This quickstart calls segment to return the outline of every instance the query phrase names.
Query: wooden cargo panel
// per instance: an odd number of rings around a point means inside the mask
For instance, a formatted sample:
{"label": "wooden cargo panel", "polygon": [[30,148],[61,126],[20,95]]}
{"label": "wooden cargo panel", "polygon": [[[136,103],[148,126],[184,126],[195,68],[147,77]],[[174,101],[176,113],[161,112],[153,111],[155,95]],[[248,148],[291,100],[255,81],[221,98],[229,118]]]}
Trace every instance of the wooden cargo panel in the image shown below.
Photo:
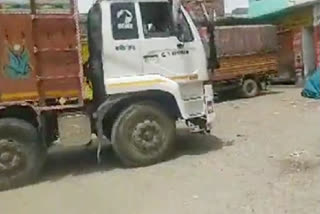
{"label": "wooden cargo panel", "polygon": [[39,99],[37,91],[37,78],[35,64],[35,58],[33,52],[32,23],[32,18],[28,15],[6,15],[0,14],[0,102],[16,101],[23,100],[35,100]]}
{"label": "wooden cargo panel", "polygon": [[230,57],[220,58],[220,68],[215,71],[213,77],[213,81],[220,81],[231,80],[235,79],[240,78],[246,75],[253,75],[266,73],[269,74],[276,74],[278,69],[278,60],[276,54],[268,54],[264,55],[258,55]]}
{"label": "wooden cargo panel", "polygon": [[41,94],[45,99],[60,98],[60,97],[67,98],[74,98],[78,97],[82,95],[80,90],[79,92],[78,88],[81,86],[77,78],[70,79],[57,79],[42,81],[40,85],[40,87],[42,94]]}
{"label": "wooden cargo panel", "polygon": [[[83,105],[83,75],[82,66],[80,36],[78,20],[78,14],[71,14],[77,11],[69,9],[76,7],[76,3],[72,0],[65,0],[66,10],[61,14],[56,12],[55,5],[49,1],[44,4],[36,2],[36,9],[32,8],[27,14],[14,14],[14,11],[0,11],[0,103],[27,101],[37,102],[40,107],[49,108],[64,108],[63,103],[59,102],[60,98],[72,98],[70,102],[65,103],[69,107],[73,106],[76,107]],[[47,8],[45,12],[38,10],[41,7]],[[46,106],[46,99],[50,100],[50,106]],[[51,5],[48,10],[47,4]]]}
{"label": "wooden cargo panel", "polygon": [[62,19],[64,18],[54,19],[56,18],[48,19],[44,18],[42,19],[38,19],[34,20],[34,34],[33,32],[34,38],[35,46],[39,51],[51,49],[55,50],[60,49],[66,50],[73,49],[77,48],[78,45],[76,36],[76,27],[75,20],[68,18]]}
{"label": "wooden cargo panel", "polygon": [[61,78],[65,78],[67,79],[71,77],[73,78],[75,77],[79,77],[80,73],[79,72],[79,59],[78,52],[76,51],[68,51],[62,52],[50,51],[48,52],[39,52],[36,56],[37,63],[37,67],[39,71],[39,77],[42,81],[44,79]]}
{"label": "wooden cargo panel", "polygon": [[221,26],[216,28],[216,40],[218,55],[219,57],[253,55],[277,52],[278,50],[277,27],[270,25],[251,25],[249,26]]}

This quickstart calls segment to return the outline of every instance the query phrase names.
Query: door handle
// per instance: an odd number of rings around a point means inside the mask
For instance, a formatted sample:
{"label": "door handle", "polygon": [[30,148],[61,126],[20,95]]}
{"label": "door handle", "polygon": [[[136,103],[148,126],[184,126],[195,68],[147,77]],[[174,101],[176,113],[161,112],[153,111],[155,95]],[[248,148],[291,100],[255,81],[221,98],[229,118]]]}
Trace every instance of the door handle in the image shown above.
{"label": "door handle", "polygon": [[146,55],[142,57],[145,59],[145,60],[154,58],[158,58],[160,56],[156,55]]}

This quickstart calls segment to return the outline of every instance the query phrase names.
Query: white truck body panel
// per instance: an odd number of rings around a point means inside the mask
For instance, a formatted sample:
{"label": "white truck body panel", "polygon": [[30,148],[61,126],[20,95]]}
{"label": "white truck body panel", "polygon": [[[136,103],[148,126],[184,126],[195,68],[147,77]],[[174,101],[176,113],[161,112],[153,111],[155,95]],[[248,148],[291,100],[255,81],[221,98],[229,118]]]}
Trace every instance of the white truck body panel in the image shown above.
{"label": "white truck body panel", "polygon": [[[137,76],[118,78],[110,78],[106,79],[106,87],[109,94],[130,93],[153,90],[166,92],[172,95],[175,99],[179,107],[182,117],[186,119],[197,117],[205,115],[206,111],[203,92],[203,86],[202,82],[196,82],[192,84],[186,84],[178,83],[175,81],[160,75],[144,75],[142,76]],[[185,90],[181,90],[182,87]]]}

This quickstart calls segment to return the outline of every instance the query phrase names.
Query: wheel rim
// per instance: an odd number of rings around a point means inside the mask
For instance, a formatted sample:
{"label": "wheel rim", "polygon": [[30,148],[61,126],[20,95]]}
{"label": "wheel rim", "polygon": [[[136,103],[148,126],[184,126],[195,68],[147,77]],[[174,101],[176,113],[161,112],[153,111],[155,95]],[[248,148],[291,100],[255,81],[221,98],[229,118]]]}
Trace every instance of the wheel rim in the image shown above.
{"label": "wheel rim", "polygon": [[255,91],[255,87],[253,83],[248,83],[246,88],[248,93],[250,93],[250,94],[254,92]]}
{"label": "wheel rim", "polygon": [[26,164],[26,160],[25,156],[22,152],[19,145],[16,141],[9,139],[4,139],[0,140],[0,175],[11,176],[16,174],[21,170],[25,168]]}
{"label": "wheel rim", "polygon": [[164,137],[161,126],[155,121],[147,120],[137,124],[134,129],[132,133],[132,138],[134,146],[141,152],[147,154],[153,153],[159,151],[159,150],[162,146]]}

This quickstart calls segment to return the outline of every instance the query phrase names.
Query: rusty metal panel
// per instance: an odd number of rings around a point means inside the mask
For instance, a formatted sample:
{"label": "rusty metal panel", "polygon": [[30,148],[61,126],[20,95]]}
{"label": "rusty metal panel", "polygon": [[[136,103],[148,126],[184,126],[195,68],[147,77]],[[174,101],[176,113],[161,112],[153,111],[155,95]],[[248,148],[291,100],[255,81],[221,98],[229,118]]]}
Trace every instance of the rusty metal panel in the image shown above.
{"label": "rusty metal panel", "polygon": [[81,75],[79,67],[80,61],[78,51],[78,41],[76,37],[76,29],[75,20],[66,17],[65,19],[61,18],[57,19],[54,18],[50,19],[39,19],[34,21],[34,36],[36,56],[39,79],[41,82],[40,89],[43,93],[41,94],[46,98],[51,98],[63,96],[64,97],[77,97],[81,95],[81,86],[79,76]]}
{"label": "rusty metal panel", "polygon": [[37,77],[35,65],[36,64],[33,52],[32,23],[32,18],[28,15],[0,15],[0,102],[23,100],[38,100]]}
{"label": "rusty metal panel", "polygon": [[217,49],[219,57],[234,56],[250,55],[254,54],[276,52],[278,49],[277,30],[275,26],[267,25],[250,25],[246,26],[232,26],[216,27],[216,37]]}
{"label": "rusty metal panel", "polygon": [[53,18],[49,19],[44,17],[34,20],[34,36],[35,46],[39,51],[43,51],[51,49],[52,50],[69,50],[77,48],[77,41],[76,34],[75,20],[68,17],[64,18],[59,18],[57,19]]}
{"label": "rusty metal panel", "polygon": [[[83,78],[80,37],[77,9],[77,5],[75,0],[60,0],[56,1],[42,0],[31,0],[28,6],[30,13],[22,15],[21,11],[13,9],[26,6],[23,4],[18,7],[16,3],[9,5],[0,4],[0,102],[32,101],[37,102],[39,106],[45,109],[55,108],[53,109],[64,108],[64,105],[70,107],[68,100],[75,106],[83,105]],[[66,98],[66,103],[59,102],[60,98]],[[48,102],[50,99],[50,106],[46,106]]]}
{"label": "rusty metal panel", "polygon": [[51,52],[47,51],[49,52],[40,52],[36,54],[37,63],[38,61],[37,67],[39,71],[39,77],[40,79],[44,79],[61,78],[61,77],[68,78],[72,78],[79,77],[79,62],[77,53],[73,51],[67,52],[69,51],[63,52]]}

